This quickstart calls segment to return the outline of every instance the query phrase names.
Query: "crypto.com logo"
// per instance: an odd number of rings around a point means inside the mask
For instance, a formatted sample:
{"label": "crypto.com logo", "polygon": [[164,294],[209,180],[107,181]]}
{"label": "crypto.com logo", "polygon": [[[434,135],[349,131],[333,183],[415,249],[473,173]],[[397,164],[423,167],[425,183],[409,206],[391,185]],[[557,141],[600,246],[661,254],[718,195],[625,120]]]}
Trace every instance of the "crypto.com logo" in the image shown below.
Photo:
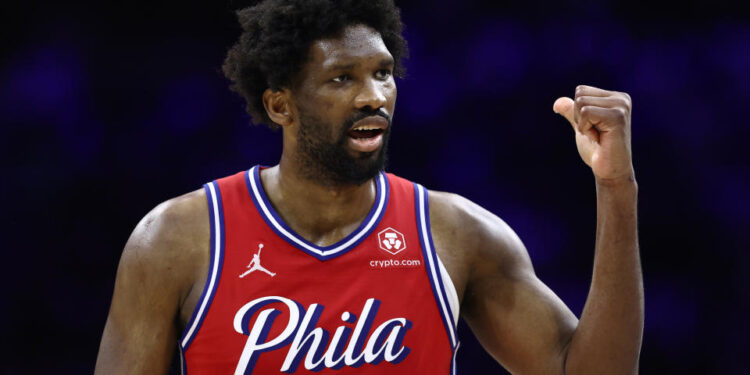
{"label": "crypto.com logo", "polygon": [[405,238],[403,234],[389,227],[378,233],[378,237],[379,247],[384,250],[394,255],[402,251],[406,248]]}

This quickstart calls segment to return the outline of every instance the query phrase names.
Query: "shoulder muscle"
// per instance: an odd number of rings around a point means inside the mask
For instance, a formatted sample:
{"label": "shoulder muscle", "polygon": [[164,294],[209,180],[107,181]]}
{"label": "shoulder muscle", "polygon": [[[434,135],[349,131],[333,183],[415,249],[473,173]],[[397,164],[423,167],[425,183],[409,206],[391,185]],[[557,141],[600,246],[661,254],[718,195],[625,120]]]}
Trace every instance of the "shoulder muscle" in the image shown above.
{"label": "shoulder muscle", "polygon": [[143,373],[157,373],[165,371],[169,364],[178,332],[177,318],[180,306],[190,290],[203,262],[202,258],[208,255],[208,245],[210,233],[205,191],[199,190],[162,203],[143,218],[131,235],[124,249],[118,268],[112,303],[102,339],[97,366],[97,373],[117,374],[134,372]]}
{"label": "shoulder muscle", "polygon": [[443,246],[451,246],[450,253],[462,262],[463,267],[458,274],[459,279],[463,277],[464,296],[462,303],[462,315],[486,350],[513,373],[548,374],[559,373],[562,369],[563,353],[577,323],[577,319],[555,294],[536,277],[526,249],[517,235],[503,220],[467,199],[454,194],[430,192],[433,235],[443,238]]}
{"label": "shoulder muscle", "polygon": [[478,277],[485,273],[495,275],[501,274],[510,277],[521,277],[525,274],[533,274],[533,269],[527,252],[522,242],[516,234],[502,219],[471,201],[457,194],[430,191],[430,203],[432,226],[433,232],[446,239],[446,244],[450,245],[453,253],[459,252],[459,256],[467,261],[471,267],[471,273],[473,277]]}

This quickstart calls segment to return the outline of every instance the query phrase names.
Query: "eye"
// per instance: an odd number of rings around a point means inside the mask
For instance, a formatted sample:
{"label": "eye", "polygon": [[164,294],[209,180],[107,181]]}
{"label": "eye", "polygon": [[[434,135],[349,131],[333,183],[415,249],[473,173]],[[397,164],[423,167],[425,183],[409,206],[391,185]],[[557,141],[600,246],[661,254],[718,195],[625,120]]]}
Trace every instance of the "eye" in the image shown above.
{"label": "eye", "polygon": [[338,83],[342,83],[350,80],[352,78],[348,75],[341,75],[332,79],[332,81]]}
{"label": "eye", "polygon": [[391,72],[389,69],[383,69],[379,70],[375,73],[375,77],[379,79],[386,79],[390,77],[392,73]]}

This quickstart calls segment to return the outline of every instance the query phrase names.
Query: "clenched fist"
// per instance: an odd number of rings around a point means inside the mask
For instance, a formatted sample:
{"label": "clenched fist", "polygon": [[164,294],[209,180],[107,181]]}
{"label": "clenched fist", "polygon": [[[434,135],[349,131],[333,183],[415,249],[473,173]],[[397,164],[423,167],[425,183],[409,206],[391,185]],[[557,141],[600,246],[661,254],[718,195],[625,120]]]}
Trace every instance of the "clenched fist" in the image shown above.
{"label": "clenched fist", "polygon": [[582,159],[592,170],[598,181],[614,183],[628,181],[634,181],[634,172],[632,163],[631,140],[631,113],[632,105],[630,96],[626,93],[604,90],[589,86],[581,85],[576,88],[574,100],[567,97],[558,98],[553,105],[553,110],[567,119],[575,130],[577,148]]}

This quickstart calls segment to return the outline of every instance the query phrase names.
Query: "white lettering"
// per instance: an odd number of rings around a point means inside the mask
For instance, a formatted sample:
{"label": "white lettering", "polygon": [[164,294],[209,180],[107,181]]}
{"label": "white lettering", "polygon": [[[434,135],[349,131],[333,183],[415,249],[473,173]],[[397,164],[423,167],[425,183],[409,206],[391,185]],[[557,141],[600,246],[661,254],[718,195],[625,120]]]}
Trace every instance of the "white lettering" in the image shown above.
{"label": "white lettering", "polygon": [[[296,302],[286,298],[277,296],[270,296],[257,299],[241,307],[235,315],[233,325],[237,332],[248,336],[246,343],[235,371],[235,375],[251,373],[255,362],[260,351],[271,350],[278,346],[288,338],[297,329],[297,325],[301,312],[301,308]],[[279,310],[271,308],[260,312],[251,330],[247,331],[250,319],[255,312],[264,306],[274,302],[280,302],[285,304],[289,311],[289,321],[283,331],[276,337],[269,341],[264,341]]]}
{"label": "white lettering", "polygon": [[[344,353],[344,361],[347,366],[358,366],[362,360],[364,356],[362,349],[364,342],[380,303],[380,302],[371,297],[366,302],[360,315],[351,338],[347,347]],[[370,315],[373,305],[375,310],[371,317]],[[363,336],[363,331],[365,332]]]}
{"label": "white lettering", "polygon": [[310,370],[319,368],[323,360],[322,358],[318,359],[316,363],[315,355],[322,351],[321,344],[325,345],[327,340],[328,334],[323,328],[315,328],[311,330],[309,328],[311,324],[315,325],[323,308],[316,304],[312,304],[307,311],[297,332],[281,368],[282,372],[295,372],[298,365],[303,355],[302,351],[307,344],[307,347],[305,361],[305,369]]}
{"label": "white lettering", "polygon": [[[235,315],[233,323],[235,331],[248,337],[234,374],[252,374],[255,364],[262,353],[289,346],[286,357],[279,371],[287,373],[295,373],[304,358],[304,369],[311,371],[318,371],[327,368],[337,369],[345,365],[357,367],[365,363],[378,364],[384,360],[391,363],[400,363],[408,354],[410,349],[403,345],[404,336],[411,326],[411,322],[404,318],[393,318],[382,323],[369,335],[381,302],[373,298],[367,299],[358,317],[345,311],[341,316],[341,321],[345,324],[336,328],[333,338],[328,342],[330,335],[328,330],[316,326],[325,307],[320,304],[311,304],[306,311],[297,301],[277,296],[258,298],[242,306]],[[289,321],[280,334],[270,339],[267,336],[281,311],[271,307],[264,308],[273,303],[283,303],[289,311]],[[354,329],[346,325],[354,323],[356,318]],[[250,325],[253,317],[256,317],[254,324]]]}
{"label": "white lettering", "polygon": [[[402,328],[408,329],[406,319],[402,318],[395,318],[387,321],[378,326],[369,339],[364,353],[366,362],[371,363],[377,363],[385,359],[390,363],[400,356],[405,349],[397,342],[403,339],[403,333],[400,332]],[[382,344],[377,342],[383,340],[382,336],[387,334],[388,336]],[[400,347],[397,353],[393,353],[394,348],[397,344]],[[390,328],[390,332],[386,331]]]}
{"label": "white lettering", "polygon": [[372,268],[378,268],[383,269],[393,267],[418,267],[422,264],[420,259],[401,259],[403,260],[395,259],[388,259],[384,260],[371,260],[368,265]]}

